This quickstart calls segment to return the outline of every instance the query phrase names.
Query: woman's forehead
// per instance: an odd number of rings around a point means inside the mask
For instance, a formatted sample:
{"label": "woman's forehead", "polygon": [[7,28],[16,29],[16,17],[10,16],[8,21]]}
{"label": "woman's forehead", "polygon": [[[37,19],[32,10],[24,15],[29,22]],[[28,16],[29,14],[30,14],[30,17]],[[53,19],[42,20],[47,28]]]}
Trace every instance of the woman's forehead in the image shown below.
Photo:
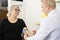
{"label": "woman's forehead", "polygon": [[18,6],[14,6],[13,9],[19,9],[19,7]]}

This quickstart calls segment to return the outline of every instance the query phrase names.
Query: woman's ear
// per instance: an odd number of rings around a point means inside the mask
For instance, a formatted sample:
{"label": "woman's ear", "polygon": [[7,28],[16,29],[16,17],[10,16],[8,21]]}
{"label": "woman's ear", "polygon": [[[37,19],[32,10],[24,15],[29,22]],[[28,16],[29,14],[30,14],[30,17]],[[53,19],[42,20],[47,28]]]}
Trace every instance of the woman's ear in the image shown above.
{"label": "woman's ear", "polygon": [[7,13],[7,18],[9,15],[9,13]]}
{"label": "woman's ear", "polygon": [[10,17],[12,15],[9,13],[7,13],[7,17]]}

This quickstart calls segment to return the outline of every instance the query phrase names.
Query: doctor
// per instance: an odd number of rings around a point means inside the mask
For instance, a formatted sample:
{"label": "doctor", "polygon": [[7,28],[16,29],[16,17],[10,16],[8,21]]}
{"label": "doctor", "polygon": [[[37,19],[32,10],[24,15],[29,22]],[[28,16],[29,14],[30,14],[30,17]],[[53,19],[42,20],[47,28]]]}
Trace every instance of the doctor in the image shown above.
{"label": "doctor", "polygon": [[41,0],[42,4],[41,4],[43,11],[44,12],[48,15],[45,19],[41,21],[40,28],[39,29],[34,36],[28,37],[26,33],[25,32],[24,39],[27,40],[60,40],[60,13],[54,8],[56,8],[56,4],[55,0]]}

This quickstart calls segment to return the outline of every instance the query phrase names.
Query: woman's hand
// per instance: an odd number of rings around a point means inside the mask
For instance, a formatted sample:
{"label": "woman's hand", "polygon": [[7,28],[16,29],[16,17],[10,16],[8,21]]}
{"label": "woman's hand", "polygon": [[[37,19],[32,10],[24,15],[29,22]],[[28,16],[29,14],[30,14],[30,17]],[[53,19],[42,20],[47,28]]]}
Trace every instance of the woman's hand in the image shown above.
{"label": "woman's hand", "polygon": [[24,34],[24,40],[28,40],[27,39],[28,36],[26,32]]}

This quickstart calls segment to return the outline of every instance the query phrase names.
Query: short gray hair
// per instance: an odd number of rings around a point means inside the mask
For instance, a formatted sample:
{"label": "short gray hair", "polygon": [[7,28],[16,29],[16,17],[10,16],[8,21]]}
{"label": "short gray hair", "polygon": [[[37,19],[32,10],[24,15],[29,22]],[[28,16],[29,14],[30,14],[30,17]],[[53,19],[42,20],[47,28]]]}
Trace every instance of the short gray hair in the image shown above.
{"label": "short gray hair", "polygon": [[11,13],[10,12],[14,7],[16,7],[20,9],[19,5],[12,5],[10,8],[10,9],[9,13],[7,13],[7,17],[10,17]]}
{"label": "short gray hair", "polygon": [[11,11],[14,7],[20,8],[19,5],[12,5],[10,8]]}

